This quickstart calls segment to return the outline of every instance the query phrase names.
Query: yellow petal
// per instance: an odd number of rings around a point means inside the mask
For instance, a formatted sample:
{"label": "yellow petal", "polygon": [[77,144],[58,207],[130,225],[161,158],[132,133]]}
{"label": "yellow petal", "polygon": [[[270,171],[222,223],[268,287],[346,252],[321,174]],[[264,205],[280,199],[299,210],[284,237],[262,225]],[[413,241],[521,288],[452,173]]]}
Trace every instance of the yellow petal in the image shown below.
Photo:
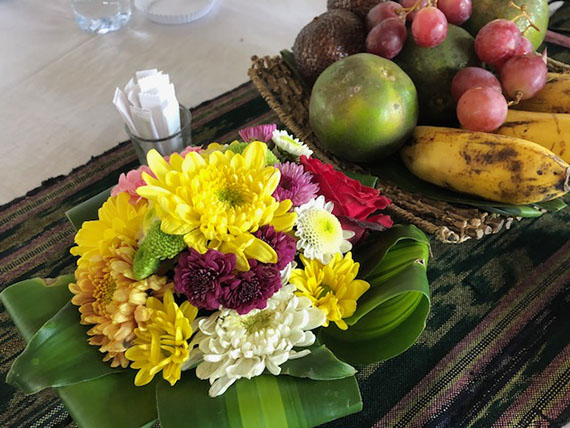
{"label": "yellow petal", "polygon": [[153,380],[154,376],[155,375],[151,375],[149,371],[144,369],[140,369],[137,373],[136,377],[135,378],[135,382],[134,382],[136,386],[143,386],[149,383]]}
{"label": "yellow petal", "polygon": [[250,244],[250,245],[246,247],[244,252],[247,257],[251,259],[255,259],[263,263],[278,263],[277,254],[273,248],[270,245],[258,238],[255,238]]}
{"label": "yellow petal", "polygon": [[251,142],[246,148],[243,153],[243,156],[245,160],[247,165],[251,168],[257,169],[261,169],[265,167],[266,153],[267,147],[264,143],[258,142]]}

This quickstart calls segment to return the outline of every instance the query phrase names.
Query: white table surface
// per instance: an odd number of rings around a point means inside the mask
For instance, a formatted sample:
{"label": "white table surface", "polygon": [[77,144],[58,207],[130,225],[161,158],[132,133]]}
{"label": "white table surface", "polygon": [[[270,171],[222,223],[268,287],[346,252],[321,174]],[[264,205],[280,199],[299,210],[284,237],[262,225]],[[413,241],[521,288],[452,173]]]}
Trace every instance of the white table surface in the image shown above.
{"label": "white table surface", "polygon": [[0,204],[4,204],[38,186],[48,178],[64,174],[127,138],[120,118],[112,103],[115,86],[123,87],[135,71],[148,68],[159,68],[170,74],[180,102],[189,108],[227,91],[248,80],[247,73],[252,55],[277,54],[280,50],[291,46],[299,30],[314,17],[326,9],[326,0],[219,0],[213,10],[203,19],[189,24],[167,26],[150,22],[135,10],[128,26],[118,31],[102,35],[91,35],[80,31],[74,20],[70,0],[0,0],[0,142],[3,154],[0,158]]}

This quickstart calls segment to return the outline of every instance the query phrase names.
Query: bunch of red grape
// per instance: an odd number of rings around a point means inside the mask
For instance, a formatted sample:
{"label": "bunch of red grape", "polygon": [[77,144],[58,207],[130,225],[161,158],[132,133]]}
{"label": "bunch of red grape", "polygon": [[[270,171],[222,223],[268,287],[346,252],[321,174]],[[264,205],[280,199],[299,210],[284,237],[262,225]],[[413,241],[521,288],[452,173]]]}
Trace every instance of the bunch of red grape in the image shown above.
{"label": "bunch of red grape", "polygon": [[489,71],[476,67],[468,67],[459,71],[454,77],[451,89],[452,95],[457,102],[457,116],[462,126],[470,130],[490,132],[501,126],[506,119],[508,111],[508,103],[503,93],[514,103],[533,97],[546,84],[547,68],[543,57],[535,53],[529,40],[523,36],[515,23],[504,19],[496,19],[483,26],[475,38],[475,51],[481,61],[493,67],[499,76],[501,82]]}
{"label": "bunch of red grape", "polygon": [[[367,52],[391,59],[398,55],[402,49],[406,40],[408,31],[406,27],[406,21],[411,21],[411,30],[414,40],[419,46],[428,47],[435,47],[442,43],[447,35],[448,22],[457,25],[464,23],[471,15],[472,5],[471,0],[400,0],[399,3],[392,1],[386,1],[373,7],[366,17],[366,25],[369,32],[366,41]],[[437,4],[437,8],[431,4]]]}

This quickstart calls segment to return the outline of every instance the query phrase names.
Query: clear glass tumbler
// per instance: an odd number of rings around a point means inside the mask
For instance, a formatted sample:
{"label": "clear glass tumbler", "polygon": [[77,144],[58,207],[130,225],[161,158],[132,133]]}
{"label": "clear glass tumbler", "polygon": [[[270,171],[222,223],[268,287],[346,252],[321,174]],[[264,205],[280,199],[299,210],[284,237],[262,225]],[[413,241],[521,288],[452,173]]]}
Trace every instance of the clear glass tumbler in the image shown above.
{"label": "clear glass tumbler", "polygon": [[126,131],[135,149],[141,165],[147,165],[146,155],[151,149],[155,149],[163,156],[169,155],[175,152],[179,153],[183,151],[187,146],[191,145],[191,114],[189,110],[183,106],[179,104],[180,118],[180,130],[171,136],[159,139],[145,139],[137,136],[132,133],[128,126],[125,126]]}
{"label": "clear glass tumbler", "polygon": [[118,30],[129,22],[132,13],[131,0],[72,0],[72,6],[78,26],[84,31],[91,33],[104,34],[108,32]]}

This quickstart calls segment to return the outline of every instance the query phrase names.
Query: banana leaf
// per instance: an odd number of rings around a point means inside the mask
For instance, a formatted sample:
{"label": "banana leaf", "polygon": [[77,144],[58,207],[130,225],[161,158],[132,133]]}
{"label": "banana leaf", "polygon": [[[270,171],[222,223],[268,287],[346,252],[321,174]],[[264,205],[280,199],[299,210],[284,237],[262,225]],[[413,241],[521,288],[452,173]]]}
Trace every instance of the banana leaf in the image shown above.
{"label": "banana leaf", "polygon": [[476,197],[455,192],[445,189],[422,180],[412,174],[396,155],[376,165],[371,169],[371,173],[376,176],[381,180],[393,183],[403,190],[422,195],[437,200],[448,202],[473,206],[489,212],[510,216],[523,217],[538,217],[543,214],[542,209],[557,211],[567,206],[561,199],[557,199],[544,203],[536,204],[539,208],[529,205],[515,205],[485,200]]}
{"label": "banana leaf", "polygon": [[[157,417],[154,386],[140,388],[133,385],[134,373],[119,373],[55,389],[73,418],[82,427],[104,428],[108,427],[137,428],[148,422],[152,424]],[[69,301],[71,294],[66,286],[74,279],[73,275],[65,275],[50,281],[38,278],[22,281],[7,288],[0,294],[0,299],[10,314],[16,326],[28,342],[41,327]],[[125,405],[138,408],[136,413],[125,412],[123,406],[112,406],[119,398]],[[84,346],[89,346],[85,340]]]}
{"label": "banana leaf", "polygon": [[68,302],[34,334],[24,350],[15,360],[6,378],[6,382],[13,386],[20,388],[25,394],[35,393],[49,387],[60,387],[96,378],[120,371],[122,369],[112,368],[108,363],[102,362],[102,355],[96,347],[88,345],[87,327],[80,324],[80,315],[77,307]]}
{"label": "banana leaf", "polygon": [[135,371],[128,371],[109,375],[96,379],[55,389],[59,395],[73,419],[81,428],[138,428],[147,424],[152,425],[157,418],[155,382],[143,387],[135,387],[134,382]]}
{"label": "banana leaf", "polygon": [[68,302],[72,295],[68,288],[68,284],[74,280],[74,275],[65,275],[52,280],[37,278],[22,281],[7,288],[0,293],[0,299],[8,311],[17,327],[26,341],[29,342],[32,337],[41,327],[46,322],[54,315]]}
{"label": "banana leaf", "polygon": [[357,372],[352,366],[341,361],[325,346],[322,345],[310,347],[311,353],[305,357],[289,360],[281,365],[281,373],[285,375],[290,375],[296,377],[308,378],[314,380],[337,380],[352,376]]}
{"label": "banana leaf", "polygon": [[361,263],[361,277],[369,282],[371,287],[358,301],[357,308],[354,314],[345,320],[349,326],[348,330],[342,331],[334,325],[321,329],[318,339],[330,348],[337,357],[351,364],[367,364],[392,358],[400,354],[413,345],[425,327],[430,307],[429,283],[427,277],[427,263],[429,255],[429,240],[417,227],[398,225],[387,231],[371,235],[367,241],[355,251],[354,258]]}
{"label": "banana leaf", "polygon": [[362,410],[362,402],[355,377],[351,376],[341,380],[329,381],[319,381],[283,376],[261,375],[250,380],[240,379],[221,396],[214,398],[208,396],[208,383],[200,380],[193,376],[184,376],[173,388],[164,382],[157,383],[157,398],[159,418],[162,428],[175,428],[186,426],[221,428],[277,427],[312,427]]}
{"label": "banana leaf", "polygon": [[73,225],[76,231],[79,230],[84,221],[96,220],[98,215],[98,210],[111,194],[111,187],[76,206],[65,212],[65,214]]}

